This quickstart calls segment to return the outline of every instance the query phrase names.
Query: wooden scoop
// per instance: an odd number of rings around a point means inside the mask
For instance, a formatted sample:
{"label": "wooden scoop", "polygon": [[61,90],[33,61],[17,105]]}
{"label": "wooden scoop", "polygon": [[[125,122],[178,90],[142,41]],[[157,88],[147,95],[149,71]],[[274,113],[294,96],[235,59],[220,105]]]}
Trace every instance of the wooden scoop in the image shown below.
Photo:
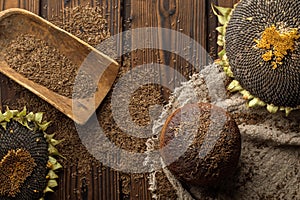
{"label": "wooden scoop", "polygon": [[[86,123],[87,121],[95,111],[111,88],[119,69],[118,63],[83,41],[36,15],[23,9],[13,8],[0,12],[0,72],[40,97],[52,105],[77,123],[82,124]],[[9,67],[4,58],[5,46],[22,34],[27,34],[35,36],[38,39],[44,40],[48,45],[57,49],[69,59],[74,65],[82,67],[84,64],[84,70],[93,75],[95,79],[99,81],[97,86],[97,90],[92,97],[83,99],[72,99],[58,94],[49,89],[26,78]]]}

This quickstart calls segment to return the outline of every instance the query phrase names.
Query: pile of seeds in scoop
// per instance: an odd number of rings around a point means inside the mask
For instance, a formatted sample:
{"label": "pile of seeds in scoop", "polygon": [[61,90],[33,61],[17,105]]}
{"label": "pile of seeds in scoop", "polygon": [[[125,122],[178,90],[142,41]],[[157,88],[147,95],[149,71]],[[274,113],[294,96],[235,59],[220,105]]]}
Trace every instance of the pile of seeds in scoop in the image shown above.
{"label": "pile of seeds in scoop", "polygon": [[[93,82],[89,74],[80,71],[80,76],[76,77],[77,73],[78,67],[73,64],[66,56],[62,54],[56,49],[47,44],[46,42],[31,35],[21,35],[14,40],[7,46],[6,51],[5,59],[11,68],[18,72],[30,80],[46,87],[51,90],[69,98],[84,98],[89,97],[96,91],[96,86]],[[78,85],[73,95],[73,88],[75,83],[75,79]]]}

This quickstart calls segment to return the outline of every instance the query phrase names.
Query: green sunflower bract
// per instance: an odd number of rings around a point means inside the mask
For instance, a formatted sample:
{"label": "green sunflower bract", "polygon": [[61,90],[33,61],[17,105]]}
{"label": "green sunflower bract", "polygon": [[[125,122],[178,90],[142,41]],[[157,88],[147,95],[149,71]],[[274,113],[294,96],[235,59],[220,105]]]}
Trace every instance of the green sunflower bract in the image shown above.
{"label": "green sunflower bract", "polygon": [[54,172],[62,167],[54,157],[59,154],[55,146],[61,142],[54,139],[52,135],[45,134],[45,132],[50,123],[42,121],[43,113],[27,113],[25,106],[22,111],[12,110],[7,109],[5,113],[0,112],[0,180],[1,184],[0,191],[0,200],[28,200],[43,199],[46,192],[53,192],[53,188],[57,186],[57,181],[58,175]]}
{"label": "green sunflower bract", "polygon": [[233,92],[238,91],[242,93],[244,98],[248,100],[248,107],[261,106],[266,106],[267,110],[273,113],[283,109],[288,115],[292,110],[300,108],[300,18],[298,14],[300,7],[300,1],[284,0],[242,0],[232,8],[224,8],[213,6],[214,12],[218,17],[221,27],[216,28],[219,33],[218,44],[224,48],[219,54],[220,59],[219,62],[223,67],[227,75],[235,79],[227,88]]}

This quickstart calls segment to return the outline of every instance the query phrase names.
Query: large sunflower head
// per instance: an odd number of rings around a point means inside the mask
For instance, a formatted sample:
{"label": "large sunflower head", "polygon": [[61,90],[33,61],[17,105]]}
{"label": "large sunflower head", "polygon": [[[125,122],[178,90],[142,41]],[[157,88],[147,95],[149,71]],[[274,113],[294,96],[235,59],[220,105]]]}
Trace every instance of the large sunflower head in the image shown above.
{"label": "large sunflower head", "polygon": [[54,171],[62,167],[52,156],[55,154],[59,154],[54,146],[60,142],[53,139],[53,135],[47,135],[45,131],[50,122],[42,122],[42,113],[26,113],[26,107],[22,112],[7,109],[6,113],[0,113],[0,180],[1,184],[0,191],[0,200],[31,200],[43,198],[45,193],[52,190],[51,188],[57,186],[56,178],[58,178]]}
{"label": "large sunflower head", "polygon": [[251,100],[248,105],[267,105],[268,110],[272,112],[282,108],[287,112],[300,106],[300,19],[298,12],[300,9],[300,2],[291,0],[241,0],[230,13],[224,29],[223,36],[224,50],[220,55],[224,63],[228,65],[229,71],[235,80],[228,88],[234,91],[237,90],[242,91],[245,97]]}

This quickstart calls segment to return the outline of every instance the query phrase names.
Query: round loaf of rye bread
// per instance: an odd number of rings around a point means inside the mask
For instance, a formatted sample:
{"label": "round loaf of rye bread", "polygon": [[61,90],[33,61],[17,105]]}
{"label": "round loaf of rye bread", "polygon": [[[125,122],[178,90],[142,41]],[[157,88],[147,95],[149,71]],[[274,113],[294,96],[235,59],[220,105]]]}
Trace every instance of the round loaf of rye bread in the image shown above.
{"label": "round loaf of rye bread", "polygon": [[160,142],[161,154],[168,168],[174,175],[179,180],[189,184],[204,186],[216,185],[222,180],[232,174],[235,170],[239,160],[241,149],[241,138],[239,130],[236,123],[224,109],[207,103],[199,103],[195,104],[188,104],[174,111],[167,119],[162,129],[160,137]]}

